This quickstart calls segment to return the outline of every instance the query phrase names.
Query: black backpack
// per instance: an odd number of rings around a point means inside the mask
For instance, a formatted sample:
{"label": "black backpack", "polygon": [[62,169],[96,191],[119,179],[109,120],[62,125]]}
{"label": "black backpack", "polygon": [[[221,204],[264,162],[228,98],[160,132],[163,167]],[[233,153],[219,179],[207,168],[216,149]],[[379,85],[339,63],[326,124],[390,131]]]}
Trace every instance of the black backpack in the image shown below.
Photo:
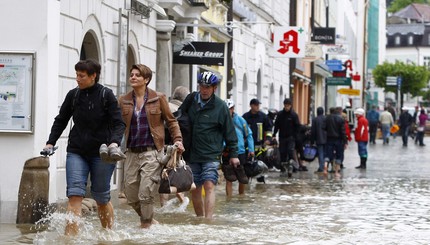
{"label": "black backpack", "polygon": [[[198,92],[193,92],[186,97],[184,101],[181,105],[176,112],[173,113],[179,125],[182,136],[182,141],[185,151],[182,155],[185,161],[189,162],[190,153],[192,142],[192,124],[188,114],[188,110],[191,106],[194,100],[195,94]],[[167,127],[165,127],[166,132],[165,137],[165,144],[173,144],[172,140],[170,136],[170,133]]]}

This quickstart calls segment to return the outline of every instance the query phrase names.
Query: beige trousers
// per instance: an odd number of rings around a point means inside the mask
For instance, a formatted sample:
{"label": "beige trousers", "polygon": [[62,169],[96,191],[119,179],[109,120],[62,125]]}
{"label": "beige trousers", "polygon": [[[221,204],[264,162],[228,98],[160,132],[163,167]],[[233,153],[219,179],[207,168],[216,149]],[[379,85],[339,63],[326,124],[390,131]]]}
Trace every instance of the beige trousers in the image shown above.
{"label": "beige trousers", "polygon": [[125,173],[124,180],[125,194],[127,198],[128,204],[132,206],[135,211],[140,215],[142,223],[150,223],[153,218],[153,209],[155,198],[158,194],[158,190],[160,181],[160,176],[163,166],[160,164],[158,159],[161,159],[163,152],[159,152],[155,150],[139,153],[127,152],[127,157],[124,163],[124,169]]}

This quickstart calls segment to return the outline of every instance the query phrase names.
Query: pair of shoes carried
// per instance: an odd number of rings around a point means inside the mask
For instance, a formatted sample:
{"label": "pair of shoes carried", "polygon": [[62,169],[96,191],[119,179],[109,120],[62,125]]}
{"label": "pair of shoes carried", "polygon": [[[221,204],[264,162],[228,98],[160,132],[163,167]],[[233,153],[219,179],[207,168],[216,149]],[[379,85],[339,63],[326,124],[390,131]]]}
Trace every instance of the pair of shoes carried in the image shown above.
{"label": "pair of shoes carried", "polygon": [[249,180],[246,174],[243,166],[241,165],[240,165],[235,168],[234,169],[235,174],[239,183],[244,184],[248,184]]}
{"label": "pair of shoes carried", "polygon": [[121,160],[126,159],[126,156],[121,150],[118,146],[113,146],[107,147],[107,145],[106,144],[102,144],[99,149],[99,153],[101,158],[103,162],[110,163],[116,163],[116,162]]}
{"label": "pair of shoes carried", "polygon": [[233,182],[237,180],[237,177],[233,166],[229,164],[223,164],[221,167],[225,179],[230,182]]}

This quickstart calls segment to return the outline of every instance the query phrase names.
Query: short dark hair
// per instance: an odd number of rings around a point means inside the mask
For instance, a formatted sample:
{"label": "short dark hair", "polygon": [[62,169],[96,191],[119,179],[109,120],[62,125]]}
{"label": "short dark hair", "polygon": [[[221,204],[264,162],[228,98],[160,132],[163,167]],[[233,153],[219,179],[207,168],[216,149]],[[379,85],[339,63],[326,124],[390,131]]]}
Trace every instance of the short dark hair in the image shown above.
{"label": "short dark hair", "polygon": [[292,105],[292,100],[288,98],[285,98],[283,102],[284,105],[288,105],[286,104]]}
{"label": "short dark hair", "polygon": [[96,83],[99,81],[101,69],[101,65],[98,62],[98,61],[91,59],[87,59],[85,60],[81,60],[77,63],[75,65],[75,71],[80,71],[85,72],[89,75],[97,74],[96,75],[95,81]]}
{"label": "short dark hair", "polygon": [[134,64],[130,69],[130,74],[132,70],[135,69],[139,70],[140,74],[144,79],[148,79],[148,81],[147,85],[149,84],[152,78],[152,70],[148,67],[146,65],[140,64]]}

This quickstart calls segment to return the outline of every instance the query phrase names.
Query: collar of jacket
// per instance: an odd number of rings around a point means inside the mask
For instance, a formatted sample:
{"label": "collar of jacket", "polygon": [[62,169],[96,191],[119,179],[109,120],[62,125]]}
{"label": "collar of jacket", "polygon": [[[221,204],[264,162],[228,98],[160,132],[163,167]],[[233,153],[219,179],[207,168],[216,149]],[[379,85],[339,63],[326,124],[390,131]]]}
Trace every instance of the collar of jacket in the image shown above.
{"label": "collar of jacket", "polygon": [[93,86],[80,90],[80,92],[84,92],[91,93],[97,90],[98,88],[102,86],[102,85],[97,82],[97,84],[96,82]]}
{"label": "collar of jacket", "polygon": [[[159,99],[157,92],[147,87],[148,97],[147,103],[153,102]],[[128,101],[133,101],[133,91],[128,92],[123,98]]]}

